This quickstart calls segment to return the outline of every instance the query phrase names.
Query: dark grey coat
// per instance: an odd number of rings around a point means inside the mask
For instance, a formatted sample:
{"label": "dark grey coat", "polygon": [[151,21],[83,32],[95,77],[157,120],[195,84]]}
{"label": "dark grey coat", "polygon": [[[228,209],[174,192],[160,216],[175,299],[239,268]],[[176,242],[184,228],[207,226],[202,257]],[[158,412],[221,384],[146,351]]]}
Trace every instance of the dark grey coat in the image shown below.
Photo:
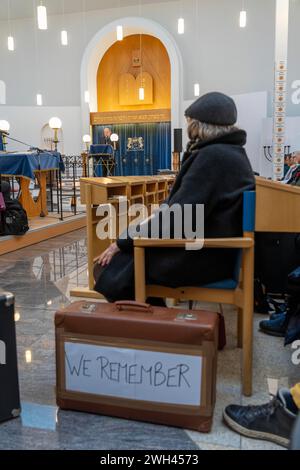
{"label": "dark grey coat", "polygon": [[[252,169],[244,148],[246,141],[246,132],[238,130],[228,135],[213,140],[193,143],[184,156],[182,167],[167,202],[170,207],[176,203],[181,205],[190,204],[195,208],[197,204],[205,204],[205,223],[204,232],[206,238],[236,237],[242,235],[242,216],[243,192],[255,188],[255,181]],[[232,278],[236,259],[236,250],[214,249],[194,251],[187,251],[183,249],[152,249],[147,251],[147,282],[172,287],[197,286]],[[105,268],[95,287],[97,291],[101,292],[109,301],[134,299],[133,243],[131,237],[124,239],[118,239],[117,243],[121,252],[114,257],[110,265]]]}

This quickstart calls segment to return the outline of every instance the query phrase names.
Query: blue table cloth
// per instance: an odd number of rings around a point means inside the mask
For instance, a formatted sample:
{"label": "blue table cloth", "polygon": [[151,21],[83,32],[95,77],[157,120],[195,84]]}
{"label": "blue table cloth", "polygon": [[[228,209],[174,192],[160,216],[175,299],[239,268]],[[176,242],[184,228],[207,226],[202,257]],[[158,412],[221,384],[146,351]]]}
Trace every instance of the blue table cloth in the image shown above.
{"label": "blue table cloth", "polygon": [[113,156],[114,154],[114,150],[112,146],[110,145],[95,144],[90,146],[90,154],[93,155],[98,154],[105,156],[105,155],[109,156]]}
{"label": "blue table cloth", "polygon": [[34,172],[41,170],[59,170],[64,171],[64,165],[60,153],[56,152],[44,152],[40,153],[36,152],[27,152],[21,153],[15,152],[17,153],[0,153],[0,175],[18,176],[33,179],[35,178]]}

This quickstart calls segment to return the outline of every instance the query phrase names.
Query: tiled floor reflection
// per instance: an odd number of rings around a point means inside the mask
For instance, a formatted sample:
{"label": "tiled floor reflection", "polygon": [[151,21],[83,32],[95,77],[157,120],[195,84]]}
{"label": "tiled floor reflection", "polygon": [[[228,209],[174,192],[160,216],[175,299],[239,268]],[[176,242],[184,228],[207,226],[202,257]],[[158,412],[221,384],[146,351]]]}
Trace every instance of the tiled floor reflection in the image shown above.
{"label": "tiled floor reflection", "polygon": [[74,286],[87,286],[87,253],[85,230],[81,230],[0,257],[0,285],[2,289],[14,293],[16,301],[17,338],[21,397],[23,410],[20,418],[0,425],[0,449],[97,449],[101,450],[144,449],[164,449],[195,450],[197,446],[184,430],[166,428],[166,427],[80,413],[59,411],[55,403],[55,358],[54,315],[56,310],[69,304],[70,300],[69,292]]}

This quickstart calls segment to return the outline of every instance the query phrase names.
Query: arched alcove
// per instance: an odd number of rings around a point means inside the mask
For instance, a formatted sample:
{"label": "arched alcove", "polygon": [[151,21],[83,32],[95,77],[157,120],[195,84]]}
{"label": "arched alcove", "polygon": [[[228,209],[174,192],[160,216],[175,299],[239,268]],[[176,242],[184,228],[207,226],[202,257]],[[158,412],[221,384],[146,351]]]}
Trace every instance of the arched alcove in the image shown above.
{"label": "arched alcove", "polygon": [[[97,76],[97,93],[98,101],[97,112],[105,112],[139,110],[158,110],[171,108],[171,69],[170,60],[166,49],[160,40],[155,37],[148,35],[131,35],[125,37],[123,41],[116,41],[105,53],[99,65]],[[144,100],[139,100],[139,88],[143,85],[145,92]]]}
{"label": "arched alcove", "polygon": [[[122,24],[124,29],[124,35],[145,34],[158,38],[167,50],[169,56],[171,67],[171,115],[172,127],[180,127],[182,120],[183,85],[182,72],[182,62],[181,55],[176,42],[172,35],[163,27],[158,23],[146,18],[138,17],[127,17],[115,21],[105,26],[95,35],[86,48],[82,61],[81,68],[81,98],[82,120],[82,133],[89,133],[90,112],[97,112],[98,107],[97,96],[97,71],[100,63],[105,53],[116,42],[116,28],[118,24]],[[90,102],[88,106],[85,102],[84,95],[86,90],[89,90]]]}

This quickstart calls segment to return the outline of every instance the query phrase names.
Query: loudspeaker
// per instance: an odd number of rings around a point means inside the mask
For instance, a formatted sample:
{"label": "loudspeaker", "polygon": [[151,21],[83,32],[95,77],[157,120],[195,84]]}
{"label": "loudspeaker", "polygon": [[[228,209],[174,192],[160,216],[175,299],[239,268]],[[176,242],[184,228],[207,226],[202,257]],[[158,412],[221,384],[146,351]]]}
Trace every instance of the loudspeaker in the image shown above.
{"label": "loudspeaker", "polygon": [[177,153],[181,153],[183,149],[183,131],[180,127],[180,129],[174,129],[174,152]]}

